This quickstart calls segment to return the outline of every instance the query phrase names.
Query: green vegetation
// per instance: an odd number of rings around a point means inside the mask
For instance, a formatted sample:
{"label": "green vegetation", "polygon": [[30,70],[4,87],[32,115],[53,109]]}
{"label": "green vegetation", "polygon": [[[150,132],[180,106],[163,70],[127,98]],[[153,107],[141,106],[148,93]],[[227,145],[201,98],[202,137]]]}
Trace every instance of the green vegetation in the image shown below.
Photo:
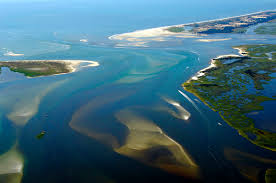
{"label": "green vegetation", "polygon": [[185,29],[182,27],[171,27],[167,29],[167,30],[171,32],[178,33],[183,32]]}
{"label": "green vegetation", "polygon": [[271,59],[266,53],[271,53],[276,51],[276,45],[246,45],[237,47],[249,53],[247,57],[240,57],[236,58],[230,57],[222,58],[213,60],[216,67],[215,67],[202,71],[205,75],[198,78],[198,80],[189,80],[183,84],[184,89],[194,94],[213,110],[218,112],[220,115],[229,125],[238,130],[239,134],[258,146],[275,151],[276,151],[276,133],[270,132],[256,128],[254,122],[256,122],[247,115],[251,112],[263,110],[262,103],[266,101],[276,100],[276,96],[266,96],[263,91],[266,84],[274,78],[270,75],[276,72],[276,61],[274,53]]}
{"label": "green vegetation", "polygon": [[241,33],[239,34],[243,33],[246,33],[247,29],[248,28],[235,28],[234,30],[233,28],[233,33]]}
{"label": "green vegetation", "polygon": [[44,131],[43,131],[35,137],[38,139],[41,139],[45,136],[46,132]]}
{"label": "green vegetation", "polygon": [[61,62],[49,61],[12,61],[8,62],[0,62],[0,69],[3,67],[8,67],[11,71],[16,72],[23,73],[24,75],[29,77],[46,76],[57,74],[66,73],[70,72],[70,70],[65,63]]}
{"label": "green vegetation", "polygon": [[272,21],[264,25],[260,26],[253,31],[257,34],[265,34],[272,35],[276,35],[276,20],[275,20],[273,21]]}
{"label": "green vegetation", "polygon": [[235,17],[204,22],[195,23],[191,24],[187,24],[192,28],[191,32],[199,34],[207,34],[228,33],[245,33],[250,26],[253,26],[258,24],[263,23],[269,22],[275,20],[276,18],[275,10],[271,11],[269,11],[257,13],[249,15],[239,16],[241,17]]}

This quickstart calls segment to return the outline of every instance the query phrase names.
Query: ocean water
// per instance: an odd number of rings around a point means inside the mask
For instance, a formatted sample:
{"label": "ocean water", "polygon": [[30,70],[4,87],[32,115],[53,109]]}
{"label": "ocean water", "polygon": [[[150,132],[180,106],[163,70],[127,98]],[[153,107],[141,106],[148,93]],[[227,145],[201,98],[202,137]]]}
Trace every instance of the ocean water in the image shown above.
{"label": "ocean water", "polygon": [[[229,35],[232,39],[227,41],[206,43],[198,42],[193,39],[173,40],[169,42],[154,43],[148,48],[137,48],[133,47],[115,48],[114,43],[106,38],[112,35],[141,29],[199,21],[238,15],[276,8],[276,2],[271,0],[262,1],[254,0],[237,1],[197,0],[192,2],[180,0],[164,1],[160,0],[144,1],[109,0],[99,1],[34,1],[0,1],[0,60],[37,59],[94,60],[99,62],[100,66],[86,68],[71,74],[34,78],[30,79],[4,68],[0,76],[0,182],[10,183],[1,176],[3,170],[9,165],[16,178],[22,176],[22,183],[99,182],[221,182],[250,182],[263,181],[266,169],[275,167],[275,152],[258,147],[242,137],[220,118],[218,114],[212,111],[194,96],[184,91],[181,85],[198,71],[208,66],[211,58],[222,54],[237,53],[231,46],[243,44],[252,44],[275,43],[275,37],[254,35],[249,33],[244,35]],[[272,114],[270,110],[263,119],[269,121],[261,127],[268,128]],[[17,57],[6,56],[7,51],[25,55]],[[35,138],[42,130],[47,134],[40,140]],[[218,39],[227,37],[222,34],[213,36]],[[82,43],[79,39],[87,39],[88,43]],[[15,161],[6,161],[8,156]],[[170,165],[161,163],[170,161]]]}

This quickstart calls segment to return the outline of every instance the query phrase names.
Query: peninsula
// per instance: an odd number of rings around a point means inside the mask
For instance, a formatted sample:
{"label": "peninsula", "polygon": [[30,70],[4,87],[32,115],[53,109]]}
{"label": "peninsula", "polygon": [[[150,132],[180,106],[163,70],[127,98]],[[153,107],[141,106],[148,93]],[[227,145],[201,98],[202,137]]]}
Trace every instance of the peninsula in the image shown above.
{"label": "peninsula", "polygon": [[275,151],[276,151],[276,133],[256,128],[255,120],[250,117],[250,113],[263,110],[262,103],[266,101],[276,101],[276,94],[269,96],[265,91],[265,85],[275,79],[276,67],[276,45],[263,45],[246,45],[234,47],[236,49],[240,50],[240,55],[227,55],[218,57],[211,60],[211,66],[198,72],[196,76],[193,77],[183,84],[184,89],[198,97],[202,101],[213,110],[219,113],[222,118],[232,127],[237,130],[238,130],[239,134],[258,146]]}
{"label": "peninsula", "polygon": [[[151,41],[155,41],[159,42],[166,41],[166,37],[181,38],[199,38],[203,36],[215,34],[220,33],[245,33],[249,27],[257,25],[263,23],[267,23],[272,22],[276,20],[276,10],[269,10],[271,11],[266,11],[254,13],[238,16],[220,19],[191,23],[177,25],[167,26],[135,31],[121,34],[116,34],[109,37],[110,40],[119,41],[121,42],[115,45],[120,47],[125,46],[144,47],[148,47],[147,43]],[[222,39],[212,40],[210,41],[202,39],[203,42],[222,41]]]}

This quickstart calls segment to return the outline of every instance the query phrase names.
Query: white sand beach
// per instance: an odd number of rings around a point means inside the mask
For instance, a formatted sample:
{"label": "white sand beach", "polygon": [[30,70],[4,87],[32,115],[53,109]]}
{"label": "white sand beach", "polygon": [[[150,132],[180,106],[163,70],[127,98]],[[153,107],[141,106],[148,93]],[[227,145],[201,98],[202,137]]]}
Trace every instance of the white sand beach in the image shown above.
{"label": "white sand beach", "polygon": [[232,47],[237,50],[238,50],[240,55],[243,56],[248,56],[248,52],[246,52],[246,50],[240,47]]}
{"label": "white sand beach", "polygon": [[89,41],[86,39],[80,39],[80,42],[87,43]]}
{"label": "white sand beach", "polygon": [[223,39],[198,39],[195,41],[202,42],[214,42],[225,41],[233,39],[231,38],[227,38]]}
{"label": "white sand beach", "polygon": [[167,27],[151,28],[152,29],[139,30],[132,32],[125,33],[121,34],[117,34],[109,37],[110,40],[118,40],[137,41],[141,41],[145,39],[145,38],[149,38],[149,40],[162,41],[164,41],[164,37],[173,36],[182,36],[186,37],[193,36],[191,37],[197,36],[194,34],[189,32],[185,32],[177,33],[171,32],[167,30],[169,28],[174,26],[165,26]]}
{"label": "white sand beach", "polygon": [[15,53],[11,51],[8,52],[3,55],[6,56],[14,56],[12,57],[24,56],[24,54],[21,54]]}

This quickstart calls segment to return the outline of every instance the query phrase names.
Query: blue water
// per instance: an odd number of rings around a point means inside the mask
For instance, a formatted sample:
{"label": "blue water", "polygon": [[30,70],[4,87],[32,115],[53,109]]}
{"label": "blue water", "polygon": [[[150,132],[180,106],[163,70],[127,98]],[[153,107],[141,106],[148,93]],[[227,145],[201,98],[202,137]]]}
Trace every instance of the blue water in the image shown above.
{"label": "blue water", "polygon": [[[182,89],[181,85],[198,71],[209,65],[210,59],[218,55],[236,53],[230,46],[245,44],[275,43],[275,38],[260,36],[260,40],[253,40],[257,35],[230,35],[232,39],[228,41],[208,43],[197,42],[193,39],[172,40],[168,42],[153,43],[151,48],[114,48],[112,43],[106,38],[112,35],[147,28],[220,18],[276,8],[276,2],[272,0],[261,1],[255,0],[236,1],[196,0],[192,2],[180,0],[164,1],[159,0],[145,1],[132,1],[120,0],[115,2],[110,0],[96,1],[31,1],[27,2],[15,1],[0,1],[0,60],[41,59],[61,59],[94,60],[100,63],[99,67],[84,68],[78,72],[62,75],[29,79],[17,73],[11,73],[4,69],[0,78],[6,81],[0,83],[0,156],[15,146],[24,158],[22,183],[39,182],[47,183],[74,182],[199,182],[223,182],[251,182],[246,178],[250,176],[259,179],[263,179],[253,171],[263,171],[274,166],[269,163],[264,163],[263,159],[275,159],[275,153],[256,146],[239,135],[237,131],[228,126],[223,120],[195,97]],[[129,130],[121,118],[134,119],[140,128],[144,119],[157,128],[180,145],[198,167],[196,176],[180,176],[160,168],[149,165],[150,161],[143,161],[144,155],[139,159],[117,152],[113,145],[115,140],[120,146],[128,142]],[[177,119],[178,109],[167,103],[165,98],[176,102],[192,115],[188,120]],[[136,146],[148,133],[138,133],[135,139]],[[25,54],[17,57],[4,56],[9,51]],[[155,142],[162,143],[152,134],[151,138],[147,138],[149,144]],[[42,131],[46,131],[45,137],[39,141],[35,137]],[[229,35],[214,35],[215,38],[223,38]],[[88,39],[89,43],[81,43],[79,39]],[[189,98],[182,95],[178,90],[185,93]],[[18,126],[14,122],[25,123]],[[158,156],[153,153],[151,158]],[[252,171],[246,171],[252,166]]]}

